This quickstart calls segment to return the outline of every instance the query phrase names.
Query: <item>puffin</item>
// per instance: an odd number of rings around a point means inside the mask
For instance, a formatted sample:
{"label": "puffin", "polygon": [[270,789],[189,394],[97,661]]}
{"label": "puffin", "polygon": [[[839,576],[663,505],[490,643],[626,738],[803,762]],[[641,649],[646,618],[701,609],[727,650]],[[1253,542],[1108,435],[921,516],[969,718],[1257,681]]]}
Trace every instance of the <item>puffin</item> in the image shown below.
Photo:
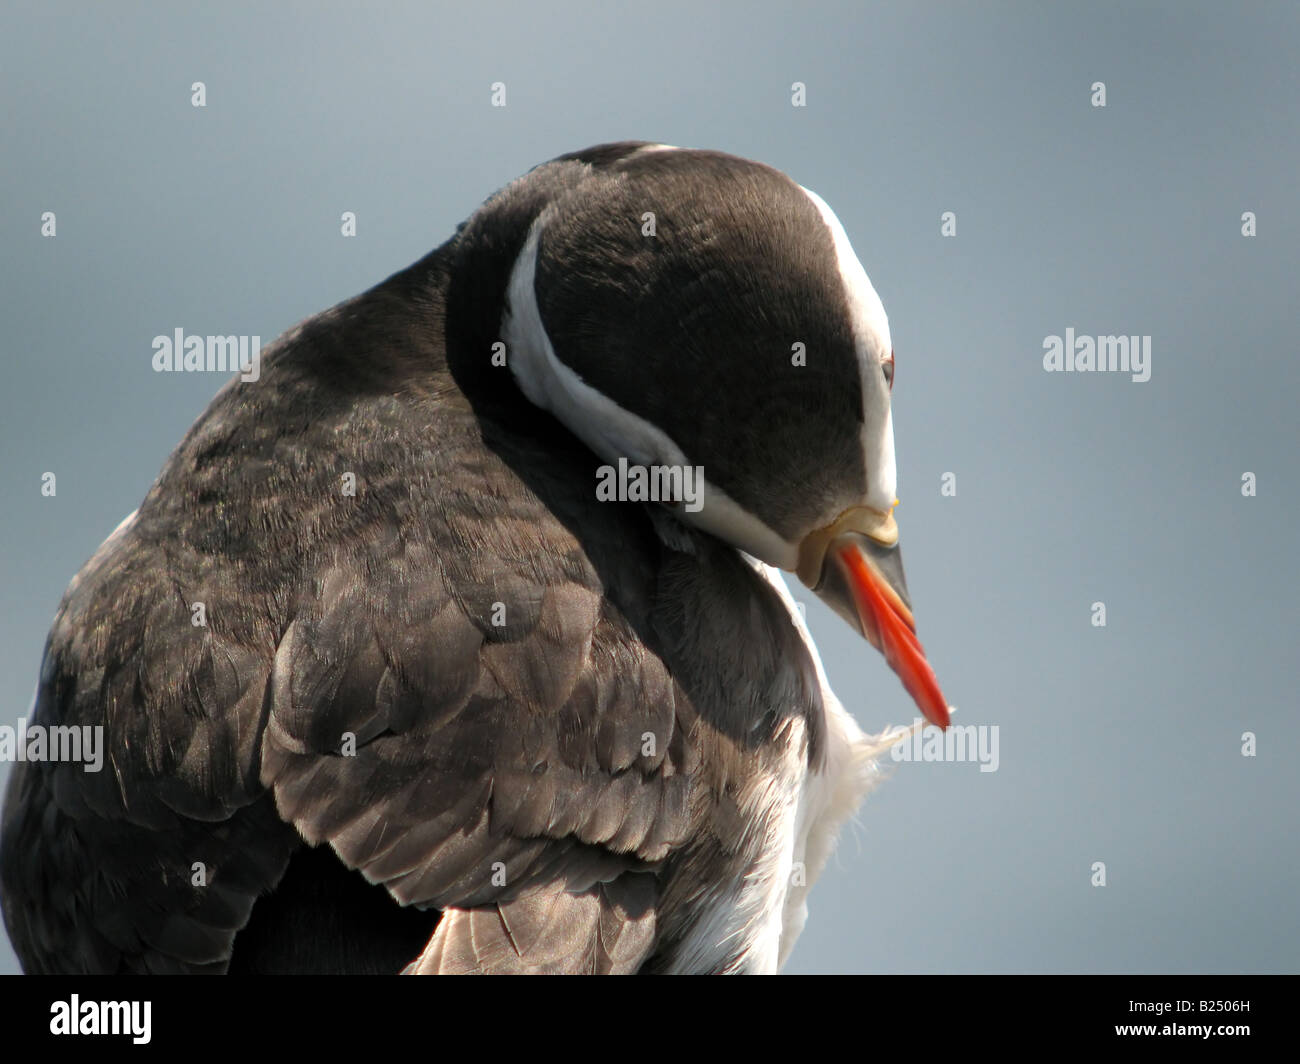
{"label": "puffin", "polygon": [[27,757],[13,766],[0,823],[0,902],[10,937],[27,973],[758,974],[778,972],[806,921],[808,893],[899,733],[865,734],[834,694],[784,573],[817,595],[882,654],[929,723],[946,728],[950,711],[918,639],[899,549],[891,396],[895,357],[884,307],[831,207],[778,169],[729,154],[628,140],[558,156],[492,195],[441,247],[371,289],[297,325],[262,352],[258,379],[231,378],[181,441],[143,500],[70,582],[47,638],[30,722],[35,727],[96,729],[102,765]]}

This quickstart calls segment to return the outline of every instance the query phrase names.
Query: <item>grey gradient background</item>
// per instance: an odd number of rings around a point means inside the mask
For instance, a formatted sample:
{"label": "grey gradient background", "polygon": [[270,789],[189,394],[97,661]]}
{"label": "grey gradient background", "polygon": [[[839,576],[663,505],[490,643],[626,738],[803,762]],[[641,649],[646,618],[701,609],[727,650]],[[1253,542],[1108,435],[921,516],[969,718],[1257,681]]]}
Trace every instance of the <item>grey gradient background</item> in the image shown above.
{"label": "grey gradient background", "polygon": [[[163,460],[223,381],[212,374],[153,374],[151,338],[172,331],[274,335],[423,256],[494,190],[541,160],[597,142],[635,137],[725,150],[771,163],[820,193],[837,211],[889,312],[898,361],[894,396],[904,552],[921,635],[960,723],[1000,725],[1001,769],[989,775],[972,764],[902,764],[868,801],[812,896],[811,917],[789,972],[1276,972],[1300,968],[1296,826],[1297,350],[1300,17],[1296,4],[982,5],[891,4],[375,5],[74,5],[3,3],[0,50],[0,311],[2,315],[0,723],[27,712],[47,628],[67,581],[147,489]],[[913,706],[879,656],[814,600],[809,617],[839,696],[869,731],[913,719]],[[1152,334],[1153,377],[1045,374],[1042,338],[1070,327],[1087,334]],[[489,84],[507,82],[508,107],[489,107]],[[342,211],[358,212],[359,236],[339,236]],[[39,236],[42,211],[57,211],[58,237]],[[943,210],[958,213],[958,236],[939,237]],[[1259,236],[1240,236],[1242,211],[1257,211]],[[790,107],[792,81],[807,82],[808,107]],[[39,494],[43,471],[58,473],[57,498]],[[1242,498],[1240,475],[1257,473],[1259,497]],[[939,496],[944,471],[958,474],[957,498]],[[190,107],[194,80],[207,83],[208,107]],[[1092,601],[1107,603],[1108,627],[1090,625]],[[1241,757],[1242,732],[1258,734],[1258,757]],[[1095,80],[1107,83],[1108,107],[1089,106]],[[1108,886],[1090,886],[1092,862],[1107,863]],[[0,970],[17,970],[12,951],[0,944]]]}

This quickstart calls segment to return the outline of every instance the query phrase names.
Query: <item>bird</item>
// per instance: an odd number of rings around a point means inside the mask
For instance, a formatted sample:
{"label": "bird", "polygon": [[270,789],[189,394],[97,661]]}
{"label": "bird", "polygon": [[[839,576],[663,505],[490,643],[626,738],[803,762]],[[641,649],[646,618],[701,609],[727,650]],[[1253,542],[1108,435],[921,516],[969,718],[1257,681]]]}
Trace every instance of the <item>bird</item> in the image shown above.
{"label": "bird", "polygon": [[947,727],[949,708],[917,636],[899,548],[891,397],[895,357],[885,310],[839,219],[823,199],[774,167],[718,151],[626,140],[557,156],[497,191],[431,253],[370,289],[295,326],[263,351],[257,380],[229,379],[181,441],[140,504],[71,580],[48,634],[31,719],[36,726],[94,728],[104,744],[103,767],[29,758],[13,766],[0,825],[0,905],[23,969],[41,973],[770,974],[780,971],[808,916],[808,897],[845,823],[877,780],[893,733],[866,734],[836,697],[785,575],[796,578],[881,653],[930,724]]}

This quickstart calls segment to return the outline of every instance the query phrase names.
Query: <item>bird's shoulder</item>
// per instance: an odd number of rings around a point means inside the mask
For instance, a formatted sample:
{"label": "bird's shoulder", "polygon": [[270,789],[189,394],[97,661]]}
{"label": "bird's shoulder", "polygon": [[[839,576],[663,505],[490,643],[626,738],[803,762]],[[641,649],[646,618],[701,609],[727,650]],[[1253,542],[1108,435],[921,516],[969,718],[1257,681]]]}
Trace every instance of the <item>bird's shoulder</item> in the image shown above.
{"label": "bird's shoulder", "polygon": [[[7,814],[6,847],[57,846],[67,866],[95,862],[104,887],[74,904],[95,914],[89,930],[66,917],[33,935],[76,938],[87,967],[122,966],[221,966],[257,895],[274,886],[299,838],[325,845],[403,904],[467,908],[532,896],[545,884],[579,892],[658,865],[717,820],[743,817],[735,787],[792,714],[815,720],[816,683],[783,607],[733,551],[696,536],[700,556],[667,548],[640,507],[597,502],[591,455],[561,434],[543,441],[470,404],[455,385],[437,340],[385,314],[388,297],[380,290],[306,322],[267,351],[261,381],[229,384],[178,447],[137,513],[100,549],[69,587],[50,632],[35,719],[103,728],[107,770],[96,775],[53,764],[28,771]],[[373,364],[371,353],[396,332],[417,349],[422,372]],[[51,816],[67,829],[57,845],[41,829]],[[36,886],[6,884],[6,899]]]}

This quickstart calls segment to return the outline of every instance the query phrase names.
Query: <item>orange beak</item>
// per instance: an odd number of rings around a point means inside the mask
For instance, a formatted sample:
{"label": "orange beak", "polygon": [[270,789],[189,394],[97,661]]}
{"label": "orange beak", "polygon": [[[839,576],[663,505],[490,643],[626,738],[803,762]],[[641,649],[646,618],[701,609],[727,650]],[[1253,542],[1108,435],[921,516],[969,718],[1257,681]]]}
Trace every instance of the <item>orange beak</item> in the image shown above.
{"label": "orange beak", "polygon": [[866,638],[885,658],[928,721],[945,729],[950,719],[948,705],[917,636],[898,547],[898,531],[891,513],[859,507],[845,512],[834,524],[810,534],[801,545],[798,573],[801,579]]}
{"label": "orange beak", "polygon": [[944,730],[950,721],[948,705],[916,634],[912,612],[904,597],[906,590],[896,546],[889,549],[896,563],[898,578],[892,583],[872,557],[879,552],[866,537],[849,532],[833,541],[828,552],[828,561],[838,569],[851,595],[864,636],[881,652],[927,720]]}

